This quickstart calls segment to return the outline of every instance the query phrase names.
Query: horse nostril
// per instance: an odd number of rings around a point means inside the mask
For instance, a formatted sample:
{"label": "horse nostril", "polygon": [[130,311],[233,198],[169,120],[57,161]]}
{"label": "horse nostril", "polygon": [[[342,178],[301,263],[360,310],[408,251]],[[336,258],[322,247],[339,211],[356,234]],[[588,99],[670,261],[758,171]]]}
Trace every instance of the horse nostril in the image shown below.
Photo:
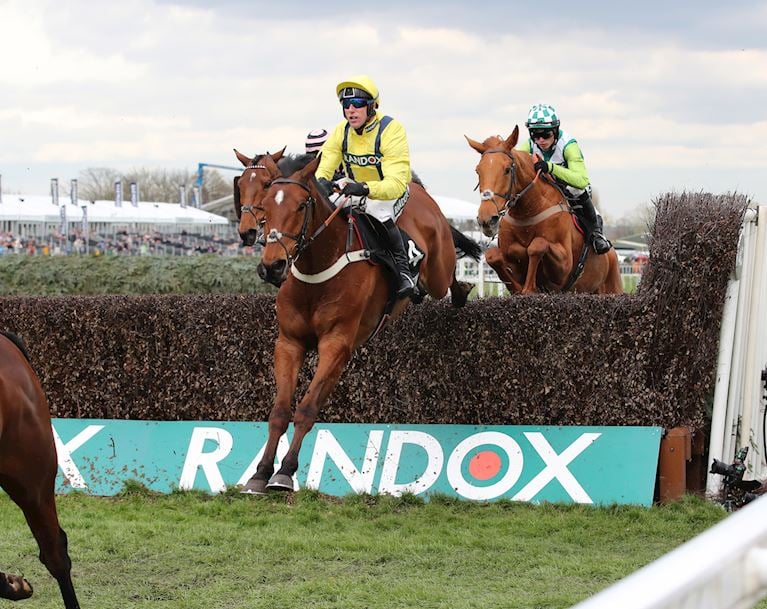
{"label": "horse nostril", "polygon": [[250,229],[245,232],[240,234],[241,239],[244,245],[248,246],[252,246],[255,242],[257,235],[257,231],[253,230],[254,229]]}
{"label": "horse nostril", "polygon": [[499,221],[499,216],[492,216],[489,221],[489,225],[494,227],[498,225]]}
{"label": "horse nostril", "polygon": [[257,266],[257,273],[260,278],[265,281],[266,281],[268,274],[268,272],[266,268],[263,264],[264,263],[259,263]]}
{"label": "horse nostril", "polygon": [[287,265],[287,261],[281,259],[274,262],[271,266],[271,270],[274,275],[278,277],[282,275],[285,270]]}

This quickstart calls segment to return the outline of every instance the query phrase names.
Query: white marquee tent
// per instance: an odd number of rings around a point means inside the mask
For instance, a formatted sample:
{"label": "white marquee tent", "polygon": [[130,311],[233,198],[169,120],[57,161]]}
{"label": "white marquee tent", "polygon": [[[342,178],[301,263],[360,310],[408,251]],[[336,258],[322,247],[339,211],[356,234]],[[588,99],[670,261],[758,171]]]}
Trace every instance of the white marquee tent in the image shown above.
{"label": "white marquee tent", "polygon": [[113,201],[94,201],[78,200],[77,205],[73,205],[68,197],[61,197],[58,205],[54,205],[50,196],[28,195],[11,195],[3,193],[0,205],[0,230],[18,235],[33,236],[43,236],[62,226],[62,206],[65,210],[67,226],[80,228],[83,220],[83,206],[87,209],[88,226],[91,233],[109,233],[120,230],[135,232],[160,231],[166,233],[177,233],[184,231],[193,234],[207,234],[225,229],[229,226],[229,219],[197,208],[168,203],[139,202],[135,207],[127,200],[118,208]]}

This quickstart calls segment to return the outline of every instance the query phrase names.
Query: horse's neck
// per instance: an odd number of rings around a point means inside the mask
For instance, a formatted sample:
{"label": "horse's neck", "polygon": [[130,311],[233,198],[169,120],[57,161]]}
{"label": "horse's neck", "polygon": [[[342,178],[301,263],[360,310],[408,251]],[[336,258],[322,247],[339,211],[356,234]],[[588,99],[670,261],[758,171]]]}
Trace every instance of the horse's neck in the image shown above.
{"label": "horse's neck", "polygon": [[534,181],[527,191],[520,198],[515,206],[511,209],[511,213],[516,216],[523,217],[531,217],[543,211],[548,208],[558,204],[562,198],[556,187],[550,184],[545,183],[546,177],[540,176],[536,179],[536,174],[532,167],[525,168],[518,178],[519,184],[517,192],[526,188]]}
{"label": "horse's neck", "polygon": [[[305,274],[315,274],[324,270],[333,264],[346,250],[347,225],[338,214],[304,251],[296,262],[298,270]],[[332,213],[328,208],[328,204],[317,201],[317,214],[308,231],[307,238],[314,234]]]}

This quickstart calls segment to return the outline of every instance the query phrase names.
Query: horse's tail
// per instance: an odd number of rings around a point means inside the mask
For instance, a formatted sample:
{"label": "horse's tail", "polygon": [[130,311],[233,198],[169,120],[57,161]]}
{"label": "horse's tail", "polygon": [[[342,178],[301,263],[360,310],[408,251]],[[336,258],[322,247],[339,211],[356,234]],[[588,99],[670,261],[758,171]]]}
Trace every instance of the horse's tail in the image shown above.
{"label": "horse's tail", "polygon": [[31,363],[31,360],[25,344],[21,338],[15,334],[10,332],[4,331],[0,331],[0,333],[11,341],[23,354],[27,361]]}
{"label": "horse's tail", "polygon": [[456,249],[456,259],[461,258],[465,256],[469,256],[476,261],[479,261],[482,254],[482,247],[474,240],[468,237],[451,225],[451,231],[454,245]]}

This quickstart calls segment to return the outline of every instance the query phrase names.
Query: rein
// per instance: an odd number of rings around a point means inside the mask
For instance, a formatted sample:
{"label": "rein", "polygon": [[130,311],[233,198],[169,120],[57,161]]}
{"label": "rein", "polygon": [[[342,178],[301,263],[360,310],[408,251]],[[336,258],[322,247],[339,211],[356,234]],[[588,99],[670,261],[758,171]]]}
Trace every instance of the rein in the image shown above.
{"label": "rein", "polygon": [[[506,155],[511,161],[511,171],[509,188],[505,195],[500,194],[490,190],[484,190],[481,194],[481,200],[492,201],[500,218],[504,217],[528,191],[533,186],[540,176],[540,171],[537,172],[535,178],[526,186],[516,193],[513,192],[514,188],[517,183],[517,165],[513,154],[505,149],[498,148],[487,150],[481,155],[499,153]],[[496,197],[503,199],[503,206],[499,207],[496,202]],[[476,188],[480,187],[478,183]]]}
{"label": "rein", "polygon": [[[284,249],[288,262],[292,269],[293,264],[300,256],[329,225],[342,209],[343,204],[337,206],[325,221],[322,222],[312,235],[307,238],[307,234],[311,221],[312,211],[316,202],[308,186],[300,181],[288,178],[277,178],[271,184],[291,184],[299,186],[307,192],[308,196],[304,203],[305,205],[304,217],[301,230],[297,235],[288,234],[284,234],[276,229],[272,229],[267,237],[267,243],[277,243]],[[282,241],[283,236],[289,238],[296,242],[294,255],[291,255],[288,249]]]}

